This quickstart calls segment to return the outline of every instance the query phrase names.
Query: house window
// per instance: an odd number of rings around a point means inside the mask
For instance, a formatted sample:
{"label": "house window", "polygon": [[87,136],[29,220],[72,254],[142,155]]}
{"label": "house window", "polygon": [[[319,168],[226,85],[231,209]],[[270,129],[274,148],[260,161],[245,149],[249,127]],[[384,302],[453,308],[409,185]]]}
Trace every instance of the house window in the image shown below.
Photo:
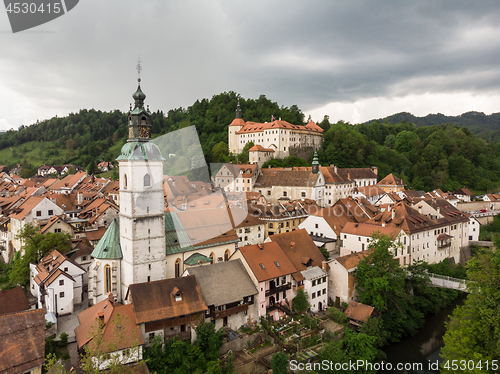
{"label": "house window", "polygon": [[326,288],[322,290],[322,293],[323,295],[326,294]]}
{"label": "house window", "polygon": [[269,189],[267,192],[268,197],[269,196],[271,195],[271,191]]}
{"label": "house window", "polygon": [[39,217],[41,216],[41,211],[36,211],[36,216]]}
{"label": "house window", "polygon": [[87,257],[86,256],[82,256],[82,261],[86,261]]}
{"label": "house window", "polygon": [[273,228],[273,223],[271,223],[273,222],[269,223],[269,228],[273,229],[271,228]]}
{"label": "house window", "polygon": [[57,233],[61,233],[61,228],[58,228],[54,229],[54,232]]}
{"label": "house window", "polygon": [[52,216],[53,214],[53,210],[49,210],[48,213],[49,216]]}
{"label": "house window", "polygon": [[317,226],[319,226],[316,222],[315,227],[316,229],[320,228]]}
{"label": "house window", "polygon": [[283,196],[286,197],[287,195],[287,191],[283,191]]}
{"label": "house window", "polygon": [[228,250],[226,250],[224,256],[224,261],[228,261],[229,259],[230,251]]}
{"label": "house window", "polygon": [[301,192],[301,197],[305,198],[306,196],[306,192]]}
{"label": "house window", "polygon": [[153,332],[151,333],[149,333],[149,341],[151,342],[154,338],[155,337],[155,333]]}
{"label": "house window", "polygon": [[64,298],[64,292],[60,292],[59,295],[60,298]]}
{"label": "house window", "polygon": [[64,285],[64,280],[59,280],[59,284],[60,286]]}
{"label": "house window", "polygon": [[109,264],[106,264],[104,268],[105,278],[105,292],[107,295],[110,291],[111,293],[111,268]]}

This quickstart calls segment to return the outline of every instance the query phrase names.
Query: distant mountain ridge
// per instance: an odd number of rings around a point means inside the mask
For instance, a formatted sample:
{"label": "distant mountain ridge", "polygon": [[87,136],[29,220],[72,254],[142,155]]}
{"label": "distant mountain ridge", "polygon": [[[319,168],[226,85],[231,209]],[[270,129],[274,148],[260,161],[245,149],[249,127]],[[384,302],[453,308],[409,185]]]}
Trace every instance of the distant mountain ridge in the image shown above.
{"label": "distant mountain ridge", "polygon": [[500,113],[494,113],[487,115],[482,112],[469,111],[458,116],[447,116],[440,113],[427,115],[423,117],[419,117],[407,112],[401,112],[384,118],[376,119],[365,122],[367,124],[377,121],[394,124],[406,121],[406,122],[415,124],[418,127],[446,124],[454,124],[468,128],[472,132],[478,137],[490,142],[500,143]]}

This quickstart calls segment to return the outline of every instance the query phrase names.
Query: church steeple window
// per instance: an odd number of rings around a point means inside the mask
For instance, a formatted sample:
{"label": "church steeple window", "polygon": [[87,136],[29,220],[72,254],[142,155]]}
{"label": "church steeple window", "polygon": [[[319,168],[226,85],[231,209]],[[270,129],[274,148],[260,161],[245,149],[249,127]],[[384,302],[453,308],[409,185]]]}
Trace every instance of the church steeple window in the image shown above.
{"label": "church steeple window", "polygon": [[144,186],[147,187],[151,186],[151,179],[149,175],[150,174],[146,174],[144,177]]}
{"label": "church steeple window", "polygon": [[125,173],[123,178],[124,182],[124,189],[127,189],[127,176]]}

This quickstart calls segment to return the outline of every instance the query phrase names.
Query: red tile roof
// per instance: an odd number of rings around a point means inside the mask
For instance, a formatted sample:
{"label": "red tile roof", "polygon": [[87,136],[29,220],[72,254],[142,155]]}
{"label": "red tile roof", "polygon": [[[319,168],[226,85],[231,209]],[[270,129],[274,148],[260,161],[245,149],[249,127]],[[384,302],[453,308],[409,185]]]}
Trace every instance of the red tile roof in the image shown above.
{"label": "red tile roof", "polygon": [[38,309],[21,312],[0,315],[0,373],[23,373],[43,364],[45,356],[45,309]]}
{"label": "red tile roof", "polygon": [[[144,340],[140,328],[136,322],[131,304],[123,305],[113,301],[113,295],[110,293],[106,299],[80,313],[78,317],[80,324],[75,330],[78,347],[81,348],[88,344],[91,350],[98,348],[103,354],[144,344]],[[95,339],[98,329],[99,323],[102,323],[102,339]]]}
{"label": "red tile roof", "polygon": [[22,287],[19,286],[12,289],[6,290],[4,291],[0,290],[0,315],[2,314],[18,312],[29,309],[29,304],[27,296]]}
{"label": "red tile roof", "polygon": [[[208,309],[204,301],[198,284],[194,275],[185,277],[173,278],[146,283],[130,284],[126,298],[130,300],[137,323],[144,323],[157,321],[195,314],[206,311]],[[176,301],[175,294],[181,292],[181,300]]]}
{"label": "red tile roof", "polygon": [[260,282],[294,273],[298,271],[280,247],[275,241],[261,244],[245,246],[240,248],[241,253],[247,262],[258,281]]}
{"label": "red tile roof", "polygon": [[345,316],[351,319],[358,321],[367,322],[369,318],[378,314],[375,308],[371,306],[354,301],[350,301],[349,305],[345,312]]}

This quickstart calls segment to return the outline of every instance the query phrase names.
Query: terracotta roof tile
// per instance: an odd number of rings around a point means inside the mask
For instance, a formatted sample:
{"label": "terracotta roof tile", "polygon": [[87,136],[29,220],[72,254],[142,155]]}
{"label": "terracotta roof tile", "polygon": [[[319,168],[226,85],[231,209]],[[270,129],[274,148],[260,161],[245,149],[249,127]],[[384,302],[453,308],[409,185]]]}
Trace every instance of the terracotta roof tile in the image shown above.
{"label": "terracotta roof tile", "polygon": [[350,301],[349,305],[345,312],[345,316],[351,319],[358,321],[367,322],[370,317],[378,314],[375,308],[371,306],[356,302],[357,301]]}
{"label": "terracotta roof tile", "polygon": [[[131,284],[127,293],[127,298],[131,303],[137,323],[144,323],[164,320],[203,312],[208,309],[204,301],[198,284],[194,276],[188,276],[186,277],[174,278],[146,283]],[[182,299],[177,302],[172,292],[176,287],[182,294]]]}
{"label": "terracotta roof tile", "polygon": [[3,291],[0,290],[0,315],[2,314],[18,312],[29,309],[29,304],[27,296],[22,287],[19,286],[12,289],[7,290]]}
{"label": "terracotta roof tile", "polygon": [[258,281],[260,282],[294,273],[298,271],[280,247],[275,241],[261,244],[246,246],[240,248],[241,253],[247,262]]}
{"label": "terracotta roof tile", "polygon": [[44,363],[45,353],[45,309],[38,309],[15,313],[0,315],[0,373],[23,373]]}

